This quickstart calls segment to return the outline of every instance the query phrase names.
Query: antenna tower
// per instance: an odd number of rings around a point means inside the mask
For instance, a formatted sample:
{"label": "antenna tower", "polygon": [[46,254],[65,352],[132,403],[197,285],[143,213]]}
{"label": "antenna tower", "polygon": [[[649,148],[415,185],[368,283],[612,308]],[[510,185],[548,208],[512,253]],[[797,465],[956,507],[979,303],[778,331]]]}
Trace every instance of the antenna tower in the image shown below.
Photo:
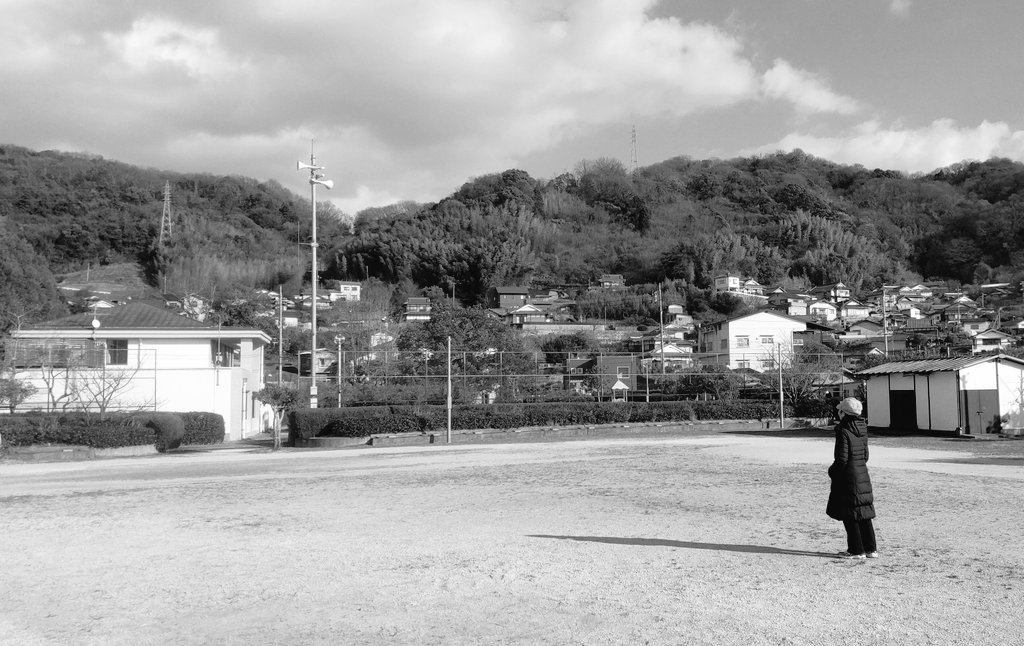
{"label": "antenna tower", "polygon": [[631,151],[630,170],[631,174],[635,174],[638,170],[637,143],[636,129],[635,124],[632,126],[631,141]]}
{"label": "antenna tower", "polygon": [[163,209],[161,218],[159,238],[158,242],[161,247],[171,236],[173,220],[171,210],[171,190],[169,181],[165,181],[164,192]]}

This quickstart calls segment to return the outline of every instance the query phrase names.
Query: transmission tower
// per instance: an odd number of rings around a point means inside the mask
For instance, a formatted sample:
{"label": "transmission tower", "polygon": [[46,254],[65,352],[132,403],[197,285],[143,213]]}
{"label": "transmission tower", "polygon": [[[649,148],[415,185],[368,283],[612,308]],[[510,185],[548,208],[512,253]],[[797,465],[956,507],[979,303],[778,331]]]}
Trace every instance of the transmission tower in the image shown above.
{"label": "transmission tower", "polygon": [[631,149],[630,172],[631,174],[635,174],[638,170],[637,143],[636,128],[634,123],[632,128],[631,139]]}
{"label": "transmission tower", "polygon": [[171,190],[169,181],[166,181],[164,188],[163,212],[161,217],[160,230],[158,242],[160,246],[170,239],[172,232],[172,227],[173,221],[171,209]]}

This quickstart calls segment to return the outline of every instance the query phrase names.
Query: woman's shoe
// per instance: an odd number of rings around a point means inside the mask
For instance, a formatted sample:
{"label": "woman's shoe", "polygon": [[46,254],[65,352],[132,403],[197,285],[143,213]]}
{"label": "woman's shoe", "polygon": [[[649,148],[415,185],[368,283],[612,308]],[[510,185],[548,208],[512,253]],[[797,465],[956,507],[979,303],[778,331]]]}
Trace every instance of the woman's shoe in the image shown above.
{"label": "woman's shoe", "polygon": [[873,552],[869,552],[866,554],[866,558],[873,559],[879,558],[879,553],[876,551],[871,551]]}
{"label": "woman's shoe", "polygon": [[867,558],[865,554],[861,553],[862,554],[853,554],[847,551],[837,553],[837,558],[848,559],[863,559]]}

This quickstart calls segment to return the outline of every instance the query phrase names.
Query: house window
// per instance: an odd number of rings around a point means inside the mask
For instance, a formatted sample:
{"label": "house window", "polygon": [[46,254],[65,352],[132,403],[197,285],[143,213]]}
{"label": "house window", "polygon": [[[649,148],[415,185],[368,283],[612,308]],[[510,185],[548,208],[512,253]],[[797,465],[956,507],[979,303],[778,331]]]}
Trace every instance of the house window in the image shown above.
{"label": "house window", "polygon": [[627,379],[629,376],[629,367],[618,366],[616,369],[616,375],[617,379]]}
{"label": "house window", "polygon": [[736,348],[748,348],[750,345],[750,340],[748,336],[736,336]]}
{"label": "house window", "polygon": [[774,345],[774,337],[772,336],[761,336],[760,342],[764,345]]}
{"label": "house window", "polygon": [[729,350],[728,339],[722,339],[720,342],[720,349],[723,350]]}
{"label": "house window", "polygon": [[107,341],[107,365],[128,365],[128,339],[111,339]]}
{"label": "house window", "polygon": [[796,346],[800,346],[804,345],[804,339],[794,338],[793,341],[793,345]]}
{"label": "house window", "polygon": [[748,360],[739,360],[737,363],[737,368],[740,369],[749,369],[750,367],[750,361]]}

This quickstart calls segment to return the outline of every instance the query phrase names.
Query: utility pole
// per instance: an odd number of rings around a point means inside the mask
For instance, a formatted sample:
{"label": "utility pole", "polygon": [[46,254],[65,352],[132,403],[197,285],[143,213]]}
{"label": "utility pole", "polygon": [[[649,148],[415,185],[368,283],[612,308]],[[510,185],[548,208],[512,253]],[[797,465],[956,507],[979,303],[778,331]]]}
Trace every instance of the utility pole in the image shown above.
{"label": "utility pole", "polygon": [[161,248],[167,242],[169,242],[172,232],[173,219],[171,209],[171,190],[169,181],[165,181],[165,185],[163,191],[163,209],[158,240],[158,244]]}

